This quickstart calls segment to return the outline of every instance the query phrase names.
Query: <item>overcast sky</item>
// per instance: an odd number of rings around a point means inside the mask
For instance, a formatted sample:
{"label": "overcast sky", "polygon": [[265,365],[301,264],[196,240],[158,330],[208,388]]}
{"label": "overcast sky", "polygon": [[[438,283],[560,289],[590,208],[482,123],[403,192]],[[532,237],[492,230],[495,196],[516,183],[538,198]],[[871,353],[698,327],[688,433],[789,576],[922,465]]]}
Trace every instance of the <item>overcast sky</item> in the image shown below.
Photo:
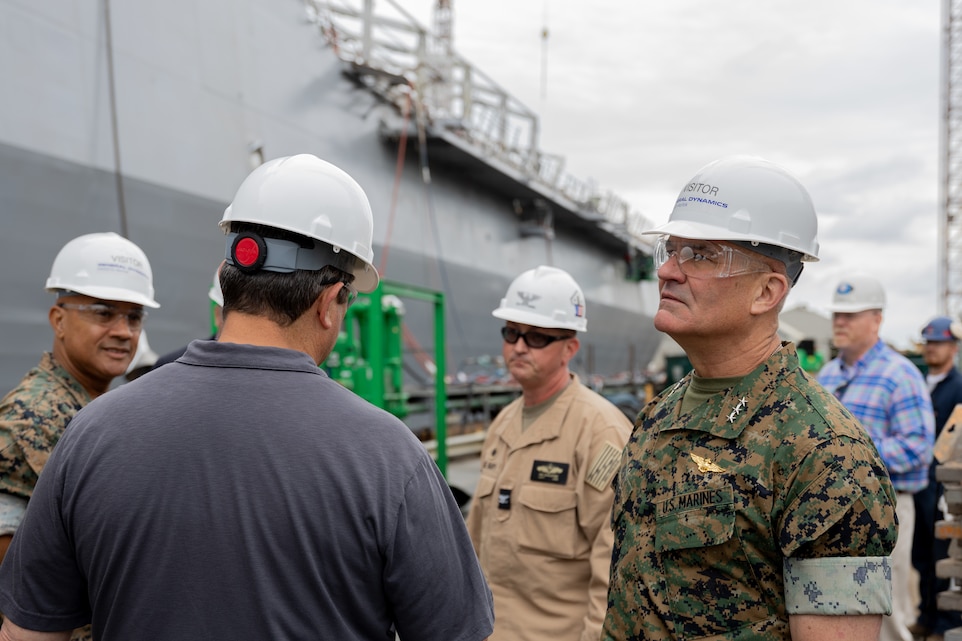
{"label": "overcast sky", "polygon": [[[566,157],[568,173],[614,191],[656,224],[666,221],[678,192],[700,167],[719,157],[739,153],[759,155],[788,167],[808,187],[819,215],[820,262],[808,266],[786,305],[826,308],[836,284],[851,272],[877,275],[889,296],[881,334],[899,347],[908,347],[928,320],[937,313],[940,90],[940,3],[936,0],[809,0],[805,2],[729,0],[725,2],[596,0],[590,3],[567,0],[454,0],[454,49],[541,116],[541,149]],[[432,0],[400,0],[403,6],[429,26]],[[547,24],[547,47],[540,35]]]}

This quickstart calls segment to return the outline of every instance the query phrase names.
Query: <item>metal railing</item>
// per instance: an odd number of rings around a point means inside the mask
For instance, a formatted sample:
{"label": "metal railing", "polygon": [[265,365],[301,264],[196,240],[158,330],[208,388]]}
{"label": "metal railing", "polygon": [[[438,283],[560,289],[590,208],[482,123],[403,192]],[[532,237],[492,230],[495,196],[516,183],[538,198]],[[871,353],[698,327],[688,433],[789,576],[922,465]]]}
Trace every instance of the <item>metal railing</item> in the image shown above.
{"label": "metal railing", "polygon": [[309,21],[317,26],[336,55],[366,77],[367,85],[402,111],[407,99],[416,100],[423,116],[434,131],[445,137],[454,137],[476,157],[505,164],[521,175],[525,181],[537,183],[583,217],[596,222],[605,230],[638,246],[650,248],[651,240],[640,235],[652,223],[611,190],[600,190],[593,181],[579,179],[565,172],[565,159],[539,150],[539,116],[452,49],[450,41],[430,32],[393,0],[379,0],[375,11],[375,0],[303,0]]}

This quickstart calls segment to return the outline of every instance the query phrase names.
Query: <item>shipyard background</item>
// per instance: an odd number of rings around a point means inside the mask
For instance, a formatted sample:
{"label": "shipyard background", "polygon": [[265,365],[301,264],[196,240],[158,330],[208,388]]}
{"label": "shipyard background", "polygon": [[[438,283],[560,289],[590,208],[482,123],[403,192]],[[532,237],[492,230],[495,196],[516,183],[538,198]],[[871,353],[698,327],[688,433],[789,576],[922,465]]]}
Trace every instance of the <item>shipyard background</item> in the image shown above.
{"label": "shipyard background", "polygon": [[[514,394],[498,363],[498,322],[489,315],[514,275],[541,262],[571,271],[589,296],[589,336],[575,369],[598,388],[625,392],[635,400],[684,372],[684,357],[650,327],[657,297],[639,230],[664,221],[683,181],[709,160],[732,153],[756,153],[790,167],[810,189],[820,215],[821,263],[809,266],[789,300],[783,330],[790,340],[812,340],[815,351],[829,357],[824,309],[838,280],[854,270],[871,272],[884,282],[890,299],[882,336],[903,350],[911,350],[919,329],[943,304],[938,273],[944,256],[940,226],[943,105],[942,12],[959,3],[873,1],[760,4],[746,1],[649,3],[493,0],[449,3],[449,40],[439,36],[444,16],[435,2],[370,3],[381,21],[363,17],[368,3],[271,0],[135,3],[128,0],[0,0],[0,215],[6,224],[0,243],[0,389],[9,390],[51,344],[45,313],[52,299],[41,288],[56,251],[70,238],[93,231],[119,231],[144,248],[154,267],[161,308],[147,321],[151,347],[160,354],[209,333],[207,288],[224,246],[215,222],[251,166],[272,157],[308,150],[345,168],[365,187],[376,211],[375,263],[394,284],[422,288],[428,300],[403,299],[402,324],[384,323],[400,352],[385,355],[402,379],[397,390],[378,367],[382,403],[401,401],[407,422],[437,448],[434,385],[439,357],[455,402],[446,410],[450,484],[473,492],[478,466],[470,454],[487,419]],[[444,345],[435,349],[434,294],[444,300]],[[346,380],[364,380],[374,368],[355,359]]]}
{"label": "shipyard background", "polygon": [[[658,299],[642,230],[665,220],[681,180],[714,156],[749,151],[791,167],[812,190],[821,218],[822,262],[808,268],[788,305],[799,312],[782,327],[787,339],[808,340],[827,359],[824,305],[836,281],[854,268],[882,276],[893,302],[882,331],[897,346],[909,350],[921,324],[935,312],[940,8],[934,0],[912,5],[817,2],[782,8],[737,4],[710,8],[686,1],[662,8],[601,3],[589,11],[577,3],[325,2],[313,0],[171,3],[147,7],[128,2],[0,0],[0,72],[6,91],[0,106],[0,206],[11,226],[1,241],[0,282],[10,301],[0,312],[3,346],[0,387],[10,388],[50,345],[42,280],[57,249],[70,237],[96,230],[119,230],[143,247],[153,263],[161,308],[147,321],[151,347],[160,354],[209,333],[206,290],[224,245],[215,224],[243,175],[266,158],[309,150],[352,172],[369,193],[376,215],[376,263],[390,282],[423,289],[431,300],[401,299],[400,344],[391,376],[379,365],[375,393],[400,398],[414,430],[424,429],[440,364],[443,385],[477,409],[452,408],[452,428],[479,424],[510,396],[497,361],[500,343],[491,311],[514,275],[538,264],[555,264],[575,274],[589,299],[590,332],[574,369],[597,388],[641,398],[685,364],[649,323]],[[369,380],[374,369],[355,347],[345,382]],[[435,323],[433,295],[443,295],[444,323]],[[442,347],[434,346],[439,325],[445,331]]]}

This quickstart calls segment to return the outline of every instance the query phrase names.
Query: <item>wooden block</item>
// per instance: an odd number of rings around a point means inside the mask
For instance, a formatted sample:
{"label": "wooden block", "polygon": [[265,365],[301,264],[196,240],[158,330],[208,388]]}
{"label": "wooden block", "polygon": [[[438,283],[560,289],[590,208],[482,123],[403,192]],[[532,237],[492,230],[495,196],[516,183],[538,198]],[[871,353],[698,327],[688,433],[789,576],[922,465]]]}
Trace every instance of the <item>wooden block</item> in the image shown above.
{"label": "wooden block", "polygon": [[937,598],[937,607],[939,610],[962,611],[962,592],[955,590],[939,592]]}
{"label": "wooden block", "polygon": [[936,575],[940,578],[962,578],[962,560],[950,558],[936,560]]}
{"label": "wooden block", "polygon": [[962,431],[962,404],[955,407],[946,422],[934,445],[934,452],[935,460],[944,464],[953,457],[959,435]]}
{"label": "wooden block", "polygon": [[935,525],[935,537],[939,539],[962,539],[962,520],[952,520],[954,521],[938,520]]}
{"label": "wooden block", "polygon": [[962,541],[962,539],[951,539],[949,543],[948,554],[948,558],[957,559],[962,559],[962,545],[960,545],[960,541]]}
{"label": "wooden block", "polygon": [[936,480],[942,483],[949,483],[962,484],[962,461],[955,460],[951,460],[947,462],[936,466]]}
{"label": "wooden block", "polygon": [[944,641],[962,641],[962,627],[947,630],[944,635]]}
{"label": "wooden block", "polygon": [[958,505],[962,505],[962,485],[957,485],[953,484],[944,486],[944,495],[946,502],[949,506]]}

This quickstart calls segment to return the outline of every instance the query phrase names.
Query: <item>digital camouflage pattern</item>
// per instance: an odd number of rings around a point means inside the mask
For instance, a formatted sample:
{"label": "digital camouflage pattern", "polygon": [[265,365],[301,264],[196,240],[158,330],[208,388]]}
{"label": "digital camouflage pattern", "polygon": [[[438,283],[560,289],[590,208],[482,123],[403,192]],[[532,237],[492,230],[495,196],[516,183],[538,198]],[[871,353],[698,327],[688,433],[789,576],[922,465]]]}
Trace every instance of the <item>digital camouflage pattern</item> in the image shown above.
{"label": "digital camouflage pattern", "polygon": [[888,557],[833,557],[808,559],[790,558],[785,559],[786,608],[789,614],[844,614],[892,612],[892,591],[880,592],[877,588],[879,582],[891,582],[892,566]]}
{"label": "digital camouflage pattern", "polygon": [[62,435],[67,424],[77,412],[91,401],[89,394],[66,370],[55,361],[51,353],[45,353],[37,367],[30,370],[15,388],[0,401],[0,491],[26,498],[31,496],[39,474],[46,463],[50,453]]}
{"label": "digital camouflage pattern", "polygon": [[[60,439],[67,425],[76,413],[92,400],[84,388],[47,352],[42,357],[39,364],[28,372],[17,386],[0,401],[0,491],[29,499],[53,448]],[[73,631],[70,641],[89,641],[92,637],[92,627],[88,625]]]}
{"label": "digital camouflage pattern", "polygon": [[[616,534],[603,639],[624,641],[670,639],[790,639],[784,570],[784,559],[886,557],[896,542],[895,494],[882,462],[869,437],[846,409],[801,369],[793,346],[788,344],[733,387],[682,415],[680,408],[691,374],[655,399],[640,413],[616,479],[612,523]],[[859,590],[884,596],[892,589],[884,573],[858,574]],[[813,589],[811,584],[788,589]]]}

